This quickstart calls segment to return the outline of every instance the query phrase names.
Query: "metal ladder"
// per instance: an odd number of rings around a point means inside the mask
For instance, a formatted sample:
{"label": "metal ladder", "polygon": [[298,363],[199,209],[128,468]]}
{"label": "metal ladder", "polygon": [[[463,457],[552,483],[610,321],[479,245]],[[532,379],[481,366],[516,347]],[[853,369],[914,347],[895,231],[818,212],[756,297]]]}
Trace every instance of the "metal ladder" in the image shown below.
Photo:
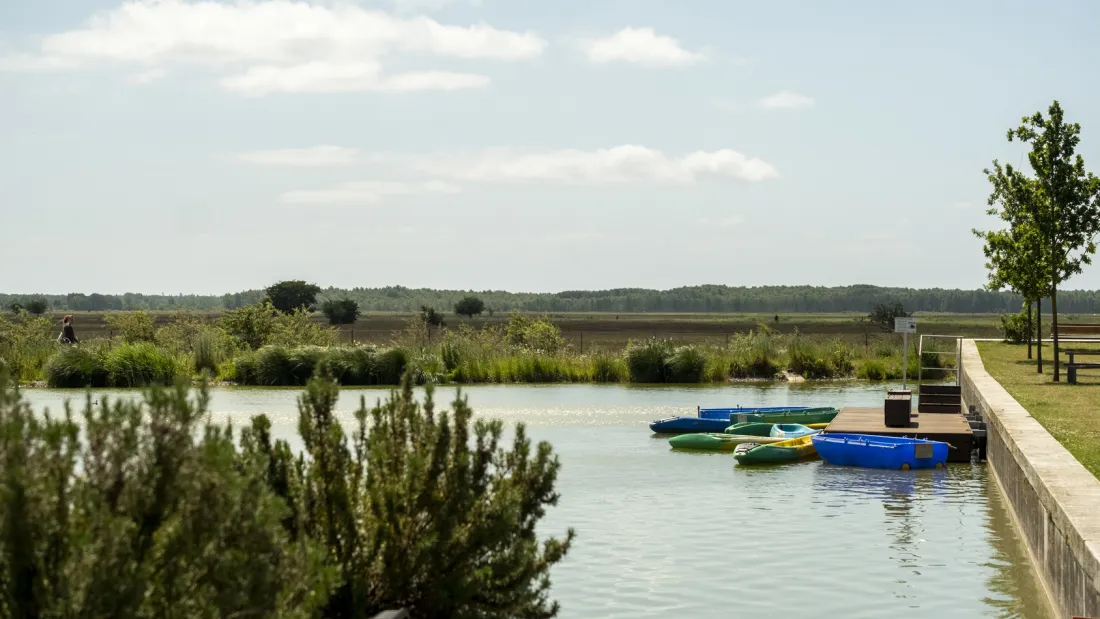
{"label": "metal ladder", "polygon": [[[951,371],[955,373],[955,385],[961,385],[961,372],[962,366],[961,343],[963,336],[945,335],[921,334],[918,347],[918,376],[917,383],[920,384],[922,379],[923,370]],[[923,367],[923,356],[924,352],[941,355],[948,354],[955,354],[955,368]],[[924,351],[924,347],[925,337],[932,341],[937,339],[944,340],[951,339],[955,340],[955,351],[933,350]]]}

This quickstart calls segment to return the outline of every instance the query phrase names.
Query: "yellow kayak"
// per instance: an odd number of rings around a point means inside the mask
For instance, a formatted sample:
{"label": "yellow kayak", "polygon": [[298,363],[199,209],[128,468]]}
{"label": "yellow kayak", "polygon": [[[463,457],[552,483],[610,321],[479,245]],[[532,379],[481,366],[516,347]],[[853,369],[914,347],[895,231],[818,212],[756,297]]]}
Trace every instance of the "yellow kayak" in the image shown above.
{"label": "yellow kayak", "polygon": [[740,464],[756,464],[789,462],[796,461],[816,456],[816,450],[812,441],[812,434],[800,437],[769,444],[747,442],[736,447],[733,456]]}

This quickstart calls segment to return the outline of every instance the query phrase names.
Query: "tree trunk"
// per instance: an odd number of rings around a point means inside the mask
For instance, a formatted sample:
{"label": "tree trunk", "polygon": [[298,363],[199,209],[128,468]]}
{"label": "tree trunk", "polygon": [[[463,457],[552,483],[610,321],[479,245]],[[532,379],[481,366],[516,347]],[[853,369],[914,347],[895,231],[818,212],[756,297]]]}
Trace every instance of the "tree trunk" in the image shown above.
{"label": "tree trunk", "polygon": [[1043,374],[1042,341],[1042,331],[1041,308],[1041,298],[1036,301],[1036,320],[1037,324],[1036,333],[1036,338],[1037,344],[1036,349],[1038,374]]}
{"label": "tree trunk", "polygon": [[1027,353],[1027,359],[1030,360],[1033,358],[1032,353],[1032,340],[1033,334],[1032,311],[1032,303],[1029,299],[1027,302],[1027,345],[1028,346]]}
{"label": "tree trunk", "polygon": [[1052,281],[1051,297],[1052,319],[1053,359],[1054,368],[1053,371],[1053,380],[1055,383],[1059,382],[1059,369],[1060,365],[1059,360],[1058,318],[1057,313],[1057,292],[1056,283]]}

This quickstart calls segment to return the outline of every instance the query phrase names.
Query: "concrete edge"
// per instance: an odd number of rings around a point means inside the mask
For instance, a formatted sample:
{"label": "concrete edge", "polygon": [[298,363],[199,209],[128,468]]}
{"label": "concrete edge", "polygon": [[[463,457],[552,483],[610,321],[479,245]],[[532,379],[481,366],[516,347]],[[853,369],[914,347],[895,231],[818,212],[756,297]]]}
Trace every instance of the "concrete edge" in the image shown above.
{"label": "concrete edge", "polygon": [[[964,340],[962,344],[962,370],[967,381],[972,384],[978,400],[965,402],[981,411],[990,431],[997,432],[1014,461],[1049,516],[1050,522],[1063,539],[1094,590],[1100,591],[1100,481],[1082,465],[986,371],[975,340]],[[1043,560],[1041,549],[1029,548],[1040,562],[1040,574]],[[1011,500],[1013,488],[1002,488]],[[1045,580],[1053,575],[1044,574]]]}

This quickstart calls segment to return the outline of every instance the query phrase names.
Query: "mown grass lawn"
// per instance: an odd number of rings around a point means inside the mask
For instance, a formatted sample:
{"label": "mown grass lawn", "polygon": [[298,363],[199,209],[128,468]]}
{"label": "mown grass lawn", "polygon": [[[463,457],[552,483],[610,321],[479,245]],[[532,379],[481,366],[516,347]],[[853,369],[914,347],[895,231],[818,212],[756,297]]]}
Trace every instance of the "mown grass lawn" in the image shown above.
{"label": "mown grass lawn", "polygon": [[[1090,471],[1100,479],[1100,370],[1080,370],[1077,385],[1066,384],[1064,366],[1060,383],[1053,383],[1052,345],[1043,346],[1044,374],[1038,374],[1035,360],[1026,359],[1027,346],[980,341],[978,345],[986,370],[1042,425]],[[1075,345],[1074,348],[1097,347],[1093,345]]]}

